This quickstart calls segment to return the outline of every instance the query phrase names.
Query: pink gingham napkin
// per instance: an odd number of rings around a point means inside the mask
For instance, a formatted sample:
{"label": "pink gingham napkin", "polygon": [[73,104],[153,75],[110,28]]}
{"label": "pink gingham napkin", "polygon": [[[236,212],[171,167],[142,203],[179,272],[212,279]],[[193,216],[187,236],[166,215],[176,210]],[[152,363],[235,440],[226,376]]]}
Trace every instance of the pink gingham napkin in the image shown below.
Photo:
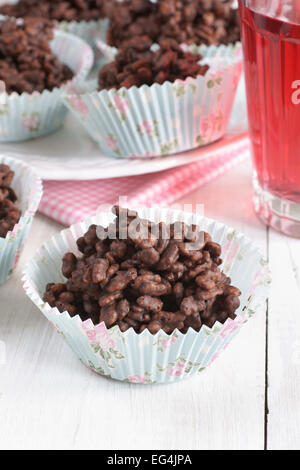
{"label": "pink gingham napkin", "polygon": [[[82,181],[44,181],[44,194],[39,211],[65,225],[76,223],[95,214],[101,204],[114,204],[118,202],[119,196],[126,196],[128,205],[133,206],[169,205],[170,204],[231,168],[249,155],[249,140],[246,134],[230,140],[225,140],[222,146],[217,144],[214,156],[189,164],[157,173],[134,176],[114,178],[102,180]],[[212,146],[207,148],[211,154]]]}

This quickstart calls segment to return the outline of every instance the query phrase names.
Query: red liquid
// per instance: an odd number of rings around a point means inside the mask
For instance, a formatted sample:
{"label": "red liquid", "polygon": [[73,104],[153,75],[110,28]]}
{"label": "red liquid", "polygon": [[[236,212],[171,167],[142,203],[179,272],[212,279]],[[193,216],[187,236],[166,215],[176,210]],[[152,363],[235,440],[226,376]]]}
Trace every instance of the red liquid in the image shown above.
{"label": "red liquid", "polygon": [[[260,0],[254,1],[240,0],[240,10],[242,21],[242,29],[245,63],[245,68],[250,132],[253,148],[254,163],[260,185],[265,190],[280,198],[300,203],[300,20],[300,0],[286,2],[267,1]],[[291,10],[284,13],[289,17],[283,21],[260,14],[273,3],[273,16],[282,14],[282,5],[291,4]],[[245,6],[250,5],[251,9]]]}

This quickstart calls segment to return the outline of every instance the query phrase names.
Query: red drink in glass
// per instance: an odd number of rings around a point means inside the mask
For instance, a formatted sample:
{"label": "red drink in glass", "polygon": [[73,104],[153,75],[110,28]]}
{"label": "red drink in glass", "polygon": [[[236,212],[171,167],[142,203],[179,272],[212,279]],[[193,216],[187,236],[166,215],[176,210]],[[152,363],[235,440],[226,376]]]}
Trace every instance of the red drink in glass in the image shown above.
{"label": "red drink in glass", "polygon": [[300,0],[239,0],[242,29],[249,122],[249,128],[252,146],[254,166],[255,210],[266,223],[283,232],[300,238]]}

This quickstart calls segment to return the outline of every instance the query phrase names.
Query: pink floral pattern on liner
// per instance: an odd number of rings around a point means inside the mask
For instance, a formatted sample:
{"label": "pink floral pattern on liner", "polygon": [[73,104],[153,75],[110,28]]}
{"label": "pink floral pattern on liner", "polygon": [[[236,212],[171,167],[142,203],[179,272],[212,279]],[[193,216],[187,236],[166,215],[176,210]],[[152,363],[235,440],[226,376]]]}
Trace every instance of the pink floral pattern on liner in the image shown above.
{"label": "pink floral pattern on liner", "polygon": [[187,365],[181,362],[178,362],[176,365],[168,369],[167,368],[166,374],[171,377],[176,376],[182,376],[187,371],[188,367]]}
{"label": "pink floral pattern on liner", "polygon": [[198,368],[201,364],[198,362],[187,361],[183,355],[179,357],[178,357],[173,361],[168,363],[166,367],[163,367],[159,364],[157,364],[157,368],[160,372],[164,373],[169,377],[181,377],[185,374],[186,374],[190,373],[193,368],[196,367]]}
{"label": "pink floral pattern on liner", "polygon": [[126,113],[129,107],[128,101],[124,98],[118,94],[115,94],[114,97],[114,103],[117,110],[121,113]]}
{"label": "pink floral pattern on liner", "polygon": [[121,121],[125,121],[127,117],[127,115],[129,108],[129,103],[126,98],[125,99],[126,93],[122,90],[118,90],[113,96],[111,100],[107,102],[108,107],[113,109],[119,113],[121,120]]}
{"label": "pink floral pattern on liner", "polygon": [[147,379],[144,377],[138,374],[136,374],[128,377],[128,381],[131,383],[140,384],[145,384]]}
{"label": "pink floral pattern on liner", "polygon": [[137,125],[137,129],[138,133],[142,136],[146,135],[150,137],[154,137],[159,135],[158,130],[158,122],[155,120],[150,120],[144,119],[141,123]]}
{"label": "pink floral pattern on liner", "polygon": [[24,114],[22,120],[22,124],[23,128],[31,132],[35,132],[39,130],[40,124],[40,116],[38,112],[35,112],[30,115]]}
{"label": "pink floral pattern on liner", "polygon": [[149,120],[143,120],[141,124],[140,125],[141,132],[145,134],[151,134],[153,130],[154,129],[151,121]]}
{"label": "pink floral pattern on liner", "polygon": [[114,334],[112,330],[109,333],[104,323],[94,326],[91,321],[87,321],[80,324],[81,328],[86,335],[89,341],[89,344],[94,353],[104,362],[107,367],[111,369],[115,369],[118,364],[114,361],[119,361],[125,358],[124,357],[123,354],[118,350],[117,346],[117,342],[113,339],[112,335]]}
{"label": "pink floral pattern on liner", "polygon": [[227,320],[225,328],[221,331],[220,336],[221,337],[224,339],[231,335],[237,330],[238,330],[243,323],[244,323],[244,319],[238,317],[234,320],[230,319]]}
{"label": "pink floral pattern on liner", "polygon": [[143,385],[150,384],[154,384],[155,382],[152,377],[152,374],[146,371],[142,374],[138,373],[130,375],[122,381],[124,382],[132,384],[139,384]]}
{"label": "pink floral pattern on liner", "polygon": [[172,336],[168,338],[164,338],[166,337],[160,335],[158,338],[158,340],[153,343],[153,346],[157,346],[157,350],[160,352],[164,352],[170,349],[172,345],[176,344],[178,337],[178,335],[175,331]]}
{"label": "pink floral pattern on liner", "polygon": [[120,154],[120,152],[118,142],[116,136],[115,136],[112,134],[107,134],[104,139],[106,146],[112,150],[118,155]]}
{"label": "pink floral pattern on liner", "polygon": [[164,351],[168,349],[174,344],[176,343],[177,339],[175,336],[173,336],[169,339],[162,339],[161,344]]}
{"label": "pink floral pattern on liner", "polygon": [[102,323],[96,326],[92,329],[86,324],[82,322],[82,328],[83,330],[86,334],[89,340],[92,345],[99,345],[104,351],[108,351],[111,347],[113,350],[116,346],[116,343],[111,337],[108,333],[106,326]]}
{"label": "pink floral pattern on liner", "polygon": [[82,118],[87,118],[89,114],[89,110],[88,106],[84,103],[78,95],[72,95],[68,97],[68,99],[72,107],[79,113]]}

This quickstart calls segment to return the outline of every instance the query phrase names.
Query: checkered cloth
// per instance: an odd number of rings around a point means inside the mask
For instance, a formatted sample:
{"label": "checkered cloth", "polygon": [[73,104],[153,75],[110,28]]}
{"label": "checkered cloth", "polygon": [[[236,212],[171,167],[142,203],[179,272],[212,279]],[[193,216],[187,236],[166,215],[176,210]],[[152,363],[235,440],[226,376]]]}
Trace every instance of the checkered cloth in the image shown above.
{"label": "checkered cloth", "polygon": [[[157,173],[126,177],[87,181],[44,181],[44,194],[39,211],[65,225],[70,225],[78,222],[95,214],[101,204],[114,204],[118,202],[119,196],[126,196],[128,205],[132,207],[158,205],[162,206],[170,204],[231,168],[249,155],[249,140],[247,134],[224,141],[224,145],[214,144],[216,148],[214,156],[189,164]],[[213,146],[209,146],[207,151],[211,152]]]}

